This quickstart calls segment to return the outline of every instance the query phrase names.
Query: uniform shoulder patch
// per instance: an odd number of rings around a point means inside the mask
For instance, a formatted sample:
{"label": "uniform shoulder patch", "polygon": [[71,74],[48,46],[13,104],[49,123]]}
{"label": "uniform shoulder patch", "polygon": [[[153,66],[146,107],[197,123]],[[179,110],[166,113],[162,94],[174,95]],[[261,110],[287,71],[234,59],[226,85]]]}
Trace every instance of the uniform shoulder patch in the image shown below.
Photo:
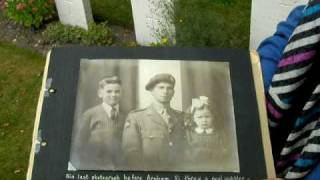
{"label": "uniform shoulder patch", "polygon": [[139,108],[141,109],[136,109],[132,110],[129,114],[139,112],[144,111],[148,108]]}
{"label": "uniform shoulder patch", "polygon": [[177,114],[182,115],[183,113],[184,112],[174,109],[173,108],[173,112]]}
{"label": "uniform shoulder patch", "polygon": [[145,111],[145,108],[140,108],[142,109],[137,109],[133,110],[128,113],[127,119],[135,119],[136,115],[137,116],[144,111]]}

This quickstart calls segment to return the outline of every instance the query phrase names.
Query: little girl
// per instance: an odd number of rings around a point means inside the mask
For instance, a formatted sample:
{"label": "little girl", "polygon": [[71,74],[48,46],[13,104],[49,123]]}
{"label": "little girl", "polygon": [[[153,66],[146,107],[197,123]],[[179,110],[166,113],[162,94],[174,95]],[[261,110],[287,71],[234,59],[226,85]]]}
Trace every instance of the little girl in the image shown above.
{"label": "little girl", "polygon": [[200,96],[201,97],[192,99],[192,104],[190,108],[189,112],[191,116],[191,120],[192,124],[187,133],[188,146],[186,152],[187,158],[190,163],[194,165],[198,171],[217,170],[219,169],[219,162],[223,160],[224,154],[224,149],[222,137],[219,134],[213,125],[215,120],[216,120],[210,108],[211,108],[208,97]]}

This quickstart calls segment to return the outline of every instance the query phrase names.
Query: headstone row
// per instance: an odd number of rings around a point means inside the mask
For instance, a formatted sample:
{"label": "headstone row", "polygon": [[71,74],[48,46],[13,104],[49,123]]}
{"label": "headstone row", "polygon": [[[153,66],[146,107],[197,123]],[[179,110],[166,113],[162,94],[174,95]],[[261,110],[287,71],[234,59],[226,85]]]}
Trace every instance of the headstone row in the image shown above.
{"label": "headstone row", "polygon": [[[147,46],[153,43],[157,43],[164,37],[170,39],[174,39],[175,35],[175,28],[170,18],[168,13],[170,10],[166,4],[172,5],[172,0],[131,0],[136,39],[138,44]],[[287,17],[289,12],[296,6],[300,4],[306,4],[308,0],[276,0],[268,1],[252,0],[250,39],[250,49],[256,49],[262,40],[274,33],[276,29],[276,25]],[[90,0],[55,0],[60,20],[63,24],[67,24],[81,27],[88,30],[88,24],[93,21],[93,18],[90,4]]]}

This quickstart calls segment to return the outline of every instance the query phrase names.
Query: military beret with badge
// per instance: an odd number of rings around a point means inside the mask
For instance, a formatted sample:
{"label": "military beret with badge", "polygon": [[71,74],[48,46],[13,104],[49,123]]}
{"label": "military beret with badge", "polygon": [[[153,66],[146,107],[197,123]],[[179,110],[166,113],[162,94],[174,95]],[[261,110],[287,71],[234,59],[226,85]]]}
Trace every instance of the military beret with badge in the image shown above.
{"label": "military beret with badge", "polygon": [[173,85],[171,86],[175,86],[175,78],[170,74],[164,73],[160,73],[162,74],[157,74],[150,79],[145,88],[145,89],[149,91],[153,89],[155,85],[161,82],[165,82],[171,84]]}

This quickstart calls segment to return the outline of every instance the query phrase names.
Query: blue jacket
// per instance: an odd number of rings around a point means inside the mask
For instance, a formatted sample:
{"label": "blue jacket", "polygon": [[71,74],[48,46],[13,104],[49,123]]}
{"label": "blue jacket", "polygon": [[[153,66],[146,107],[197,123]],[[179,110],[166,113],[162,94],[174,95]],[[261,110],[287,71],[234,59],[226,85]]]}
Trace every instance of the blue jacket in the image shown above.
{"label": "blue jacket", "polygon": [[[274,74],[277,68],[278,63],[281,59],[282,54],[284,49],[287,44],[289,39],[295,28],[297,26],[303,15],[304,6],[299,6],[291,11],[286,21],[280,22],[277,27],[277,29],[274,35],[265,39],[260,45],[257,50],[259,54],[261,63],[265,90],[268,90]],[[320,162],[315,169],[304,179],[309,180],[315,180],[320,179]]]}
{"label": "blue jacket", "polygon": [[264,80],[264,84],[265,90],[268,90],[270,84],[273,76],[277,68],[278,63],[280,60],[284,49],[287,44],[288,40],[296,26],[297,26],[302,17],[303,13],[302,12],[304,8],[304,6],[299,6],[290,12],[290,13],[286,21],[281,22],[277,25],[277,29],[274,35],[267,38],[260,44],[257,51],[258,51],[260,58],[262,69],[263,76]]}

